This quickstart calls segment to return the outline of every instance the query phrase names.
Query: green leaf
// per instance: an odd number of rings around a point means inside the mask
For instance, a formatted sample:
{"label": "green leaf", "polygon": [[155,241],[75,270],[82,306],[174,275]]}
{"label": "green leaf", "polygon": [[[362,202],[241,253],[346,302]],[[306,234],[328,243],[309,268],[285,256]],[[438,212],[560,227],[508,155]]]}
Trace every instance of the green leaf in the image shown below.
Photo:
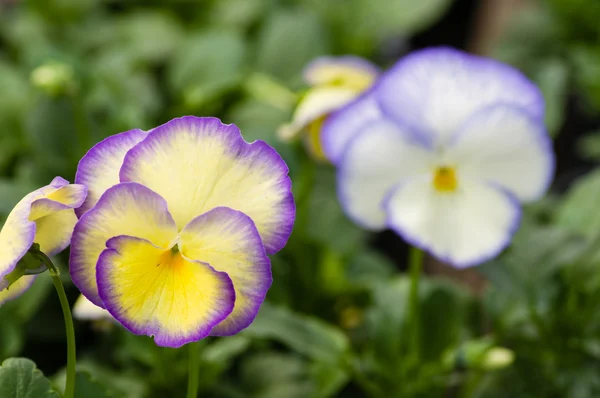
{"label": "green leaf", "polygon": [[114,396],[108,393],[107,389],[92,378],[92,376],[87,372],[77,372],[76,379],[75,398],[106,398]]}
{"label": "green leaf", "polygon": [[226,339],[220,339],[205,347],[201,352],[201,359],[207,362],[219,364],[224,364],[246,351],[250,344],[250,340],[243,336],[232,336]]}
{"label": "green leaf", "polygon": [[[420,319],[422,336],[420,340],[422,354],[425,359],[435,361],[441,359],[444,352],[458,342],[466,316],[467,295],[461,289],[448,283],[442,282],[432,281],[430,287],[426,289],[420,308],[421,317]],[[428,314],[435,314],[435,316],[428,316]]]}
{"label": "green leaf", "polygon": [[59,394],[53,390],[50,381],[44,377],[43,373],[37,369],[34,362],[25,358],[11,358],[4,361],[0,369],[0,397],[13,398],[58,398]]}
{"label": "green leaf", "polygon": [[405,338],[404,331],[404,324],[407,311],[406,305],[409,291],[409,280],[404,277],[398,277],[378,284],[373,287],[373,306],[368,310],[366,320],[370,338],[370,343],[373,347],[377,355],[390,359],[398,358],[401,354],[401,348]]}
{"label": "green leaf", "polygon": [[331,363],[338,362],[346,355],[349,349],[349,341],[342,331],[315,318],[297,314],[283,307],[277,307],[270,304],[264,303],[255,321],[244,333],[250,337],[273,339],[285,344],[295,351],[315,360],[323,361]]}
{"label": "green leaf", "polygon": [[116,46],[122,46],[124,51],[132,52],[132,56],[145,62],[157,62],[162,61],[171,55],[173,51],[181,40],[183,32],[179,21],[175,18],[162,10],[157,10],[153,11],[140,11],[130,14],[118,21],[118,33]]}
{"label": "green leaf", "polygon": [[317,171],[316,180],[312,189],[312,193],[309,198],[308,206],[309,210],[306,235],[314,240],[342,253],[347,254],[355,252],[362,244],[365,236],[365,232],[346,217],[341,208],[338,200],[336,191],[335,172],[332,168],[321,167]]}
{"label": "green leaf", "polygon": [[244,396],[250,396],[258,398],[299,398],[320,396],[314,394],[314,384],[307,376],[307,361],[296,356],[274,353],[261,353],[263,354],[253,356],[244,361],[242,368],[242,378],[244,381]]}
{"label": "green leaf", "polygon": [[305,65],[314,58],[328,52],[329,46],[327,33],[317,15],[310,11],[297,9],[299,10],[280,10],[273,13],[267,20],[259,36],[257,47],[257,69],[289,83],[296,84],[300,83],[301,72]]}
{"label": "green leaf", "polygon": [[596,113],[600,112],[600,49],[596,46],[588,45],[590,46],[573,46],[569,55],[569,59],[571,59],[575,66],[574,77],[580,88],[586,95],[593,107],[595,107]]}
{"label": "green leaf", "polygon": [[36,161],[39,173],[43,175],[42,179],[50,179],[57,175],[66,175],[76,163],[83,143],[79,142],[75,120],[75,109],[69,98],[64,97],[55,99],[46,97],[41,97],[32,110],[27,122],[28,131],[32,146],[36,151]]}
{"label": "green leaf", "polygon": [[451,4],[453,0],[422,0],[418,1],[410,0],[351,0],[347,6],[347,19],[346,31],[353,31],[359,36],[370,36],[378,40],[403,35],[408,36],[429,26],[437,20],[442,17]]}
{"label": "green leaf", "polygon": [[183,93],[185,103],[189,107],[199,107],[212,100],[239,84],[244,74],[243,66],[246,60],[246,44],[242,35],[233,31],[210,30],[197,33],[186,40],[176,53],[169,64],[168,79],[171,88],[174,93]]}
{"label": "green leaf", "polygon": [[558,59],[555,59],[544,62],[540,62],[539,68],[536,69],[533,79],[537,82],[543,94],[546,105],[546,110],[545,123],[551,135],[556,136],[564,122],[569,84],[569,70],[567,64],[563,61]]}
{"label": "green leaf", "polygon": [[584,159],[596,162],[600,162],[600,130],[598,130],[586,135],[577,141],[577,149],[579,153]]}
{"label": "green leaf", "polygon": [[597,235],[600,230],[600,212],[597,211],[597,200],[600,196],[600,169],[596,169],[577,180],[569,190],[559,207],[556,216],[556,223],[570,230],[584,235],[590,237]]}
{"label": "green leaf", "polygon": [[211,18],[218,23],[224,25],[237,29],[241,27],[246,27],[258,21],[265,13],[269,4],[267,0],[221,0],[213,3],[213,7],[211,10]]}

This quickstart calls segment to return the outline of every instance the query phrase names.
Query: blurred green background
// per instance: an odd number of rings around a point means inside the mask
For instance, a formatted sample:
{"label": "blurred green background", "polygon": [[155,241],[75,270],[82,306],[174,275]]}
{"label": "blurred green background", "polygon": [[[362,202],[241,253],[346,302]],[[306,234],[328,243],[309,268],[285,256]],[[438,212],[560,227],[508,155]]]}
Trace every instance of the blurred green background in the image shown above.
{"label": "blurred green background", "polygon": [[[57,175],[73,180],[78,159],[101,138],[134,128],[148,129],[181,115],[216,116],[241,128],[247,141],[263,139],[279,150],[290,166],[298,208],[295,230],[287,247],[273,258],[274,284],[255,324],[235,337],[202,341],[201,397],[225,398],[418,397],[600,397],[600,109],[600,2],[596,0],[200,0],[196,1],[70,0],[0,0],[0,217],[5,217],[22,195],[48,182]],[[333,168],[310,160],[301,144],[281,144],[274,135],[279,125],[289,121],[298,93],[305,88],[301,79],[302,66],[319,55],[357,54],[386,67],[411,50],[433,45],[448,45],[496,57],[518,67],[539,84],[547,100],[547,127],[555,139],[558,166],[554,188],[545,199],[528,207],[514,243],[500,258],[468,272],[455,272],[429,258],[420,294],[420,344],[410,344],[406,336],[407,246],[393,233],[370,234],[353,225],[343,214],[336,200]],[[187,363],[185,350],[157,348],[149,338],[134,336],[119,327],[77,321],[78,367],[83,371],[78,382],[78,397],[180,397],[185,395]],[[63,383],[66,346],[61,311],[47,274],[25,296],[0,308],[0,358],[27,356],[57,384]],[[58,258],[72,303],[79,293],[69,281],[65,253]],[[497,346],[514,352],[514,362],[499,359]]]}

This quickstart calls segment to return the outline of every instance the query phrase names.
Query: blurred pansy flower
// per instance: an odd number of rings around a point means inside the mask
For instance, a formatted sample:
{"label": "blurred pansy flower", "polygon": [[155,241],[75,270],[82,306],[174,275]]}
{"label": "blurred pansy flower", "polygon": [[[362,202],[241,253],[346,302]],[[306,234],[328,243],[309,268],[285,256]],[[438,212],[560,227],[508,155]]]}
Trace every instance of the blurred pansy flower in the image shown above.
{"label": "blurred pansy flower", "polygon": [[304,72],[304,79],[310,88],[301,99],[293,115],[292,122],[279,128],[278,134],[281,139],[287,141],[294,139],[302,134],[306,145],[311,154],[317,159],[325,159],[320,140],[321,129],[324,121],[329,114],[347,104],[370,87],[378,76],[379,70],[375,65],[364,59],[352,56],[343,56],[341,57],[322,57],[315,60],[308,65]]}
{"label": "blurred pansy flower", "polygon": [[78,320],[91,322],[96,329],[104,331],[111,329],[111,327],[115,325],[115,320],[111,314],[106,310],[97,306],[87,299],[84,295],[80,295],[73,307],[73,317]]}
{"label": "blurred pansy flower", "polygon": [[188,116],[173,120],[148,132],[133,130],[110,137],[93,147],[80,162],[75,180],[89,186],[89,196],[79,213],[80,219],[73,234],[70,267],[73,281],[90,302],[103,308],[133,333],[153,336],[157,345],[175,347],[210,335],[232,335],[249,326],[255,317],[271,283],[270,261],[267,256],[283,248],[291,232],[296,213],[287,166],[275,150],[262,141],[246,143],[236,125],[224,125],[217,118],[201,118]]}
{"label": "blurred pansy flower", "polygon": [[[52,256],[62,251],[69,245],[74,227],[77,221],[74,210],[81,205],[86,197],[87,189],[84,185],[72,184],[60,177],[56,177],[50,184],[34,191],[25,196],[14,208],[8,216],[0,232],[0,304],[17,297],[27,290],[33,283],[38,273],[45,269],[42,264],[30,255],[29,251],[34,247],[48,256]],[[28,271],[32,271],[33,275],[28,275]]]}
{"label": "blurred pansy flower", "polygon": [[389,227],[401,235],[406,241],[459,268],[477,265],[495,256],[507,246],[520,221],[520,203],[536,200],[544,194],[550,184],[554,169],[554,159],[551,141],[543,125],[544,104],[540,91],[517,70],[493,60],[471,55],[448,48],[434,48],[415,52],[400,61],[378,81],[377,87],[334,115],[325,127],[323,141],[326,153],[338,168],[338,194],[345,212],[358,223],[373,230]]}

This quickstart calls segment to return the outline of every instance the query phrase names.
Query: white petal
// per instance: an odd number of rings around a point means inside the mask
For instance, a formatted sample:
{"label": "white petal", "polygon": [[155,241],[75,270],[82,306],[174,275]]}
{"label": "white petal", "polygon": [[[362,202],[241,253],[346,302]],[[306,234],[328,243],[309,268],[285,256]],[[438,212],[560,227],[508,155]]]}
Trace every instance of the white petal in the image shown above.
{"label": "white petal", "polygon": [[297,136],[301,130],[311,122],[332,112],[342,107],[356,97],[359,93],[355,89],[340,87],[323,87],[310,90],[299,104],[295,112],[291,123],[282,127],[278,132],[279,137],[284,140],[290,140]]}
{"label": "white petal", "polygon": [[431,169],[434,154],[423,148],[409,133],[390,121],[382,120],[367,125],[359,135],[352,139],[342,157],[338,173],[338,194],[343,208],[350,217],[366,228],[375,229],[381,229],[385,227],[385,214],[382,208],[382,202],[389,189],[405,178],[428,173]]}
{"label": "white petal", "polygon": [[449,161],[456,164],[460,174],[468,178],[491,182],[501,186],[523,201],[536,200],[546,192],[554,172],[554,157],[551,140],[542,122],[534,119],[519,108],[502,105],[487,108],[473,115],[453,138],[448,149]]}
{"label": "white petal", "polygon": [[419,178],[400,184],[390,195],[385,205],[388,216],[388,225],[404,238],[408,242],[427,251],[436,257],[458,268],[463,268],[480,264],[498,255],[509,243],[520,222],[521,211],[516,199],[494,186],[460,179],[458,190],[452,193],[439,193],[434,188],[429,178]]}
{"label": "white petal", "polygon": [[97,306],[90,301],[84,296],[80,295],[75,304],[73,308],[73,314],[74,318],[84,321],[85,320],[94,320],[105,319],[112,320],[114,319],[107,310]]}
{"label": "white petal", "polygon": [[381,78],[377,91],[377,98],[384,113],[397,120],[418,129],[430,135],[432,144],[445,144],[450,135],[474,112],[492,104],[504,103],[521,107],[535,118],[542,119],[544,110],[543,98],[539,89],[533,84],[518,70],[494,60],[471,55],[451,48],[432,48],[412,53],[405,57]]}
{"label": "white petal", "polygon": [[363,131],[363,129],[368,123],[382,118],[381,112],[377,103],[369,91],[359,98],[330,115],[326,120],[322,128],[321,139],[323,150],[328,159],[334,164],[338,165],[343,152],[351,139]]}

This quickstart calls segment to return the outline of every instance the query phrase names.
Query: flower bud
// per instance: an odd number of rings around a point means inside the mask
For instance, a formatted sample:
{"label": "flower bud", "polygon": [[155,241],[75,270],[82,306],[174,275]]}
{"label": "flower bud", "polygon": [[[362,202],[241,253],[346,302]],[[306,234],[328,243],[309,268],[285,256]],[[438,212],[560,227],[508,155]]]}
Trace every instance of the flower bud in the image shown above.
{"label": "flower bud", "polygon": [[72,67],[69,65],[61,62],[51,61],[40,66],[33,70],[30,76],[30,80],[33,85],[47,94],[51,96],[56,96],[72,94],[75,89],[74,73]]}

